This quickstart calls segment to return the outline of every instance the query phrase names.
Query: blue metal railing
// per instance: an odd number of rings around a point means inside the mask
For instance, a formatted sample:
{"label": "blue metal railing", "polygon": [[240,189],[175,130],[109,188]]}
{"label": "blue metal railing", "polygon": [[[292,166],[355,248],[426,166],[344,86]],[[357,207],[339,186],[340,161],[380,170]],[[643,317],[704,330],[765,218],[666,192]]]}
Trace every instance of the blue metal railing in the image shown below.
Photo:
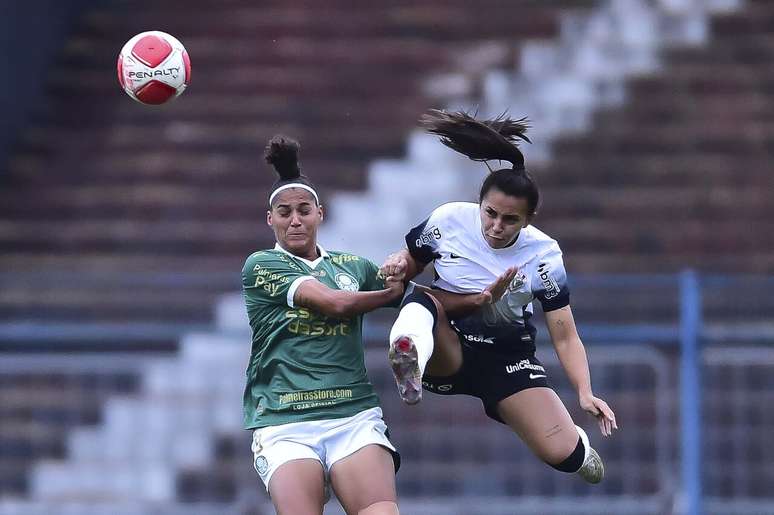
{"label": "blue metal railing", "polygon": [[681,357],[680,371],[681,411],[681,432],[682,464],[681,468],[685,501],[685,515],[699,515],[703,514],[702,503],[701,444],[702,440],[701,427],[701,392],[700,335],[702,323],[702,305],[700,287],[696,273],[690,269],[680,274],[680,335]]}

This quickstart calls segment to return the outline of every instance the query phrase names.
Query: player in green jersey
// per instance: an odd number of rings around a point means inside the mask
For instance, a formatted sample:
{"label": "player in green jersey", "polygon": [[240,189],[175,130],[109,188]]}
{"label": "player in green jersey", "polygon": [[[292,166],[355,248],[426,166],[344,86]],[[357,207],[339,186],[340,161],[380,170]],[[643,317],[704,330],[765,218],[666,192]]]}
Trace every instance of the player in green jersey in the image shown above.
{"label": "player in green jersey", "polygon": [[398,514],[394,477],[400,458],[388,438],[377,396],[367,377],[362,346],[362,314],[386,305],[398,305],[403,293],[403,277],[381,277],[377,266],[361,256],[325,250],[317,243],[317,229],[323,218],[323,210],[313,186],[298,167],[298,142],[276,135],[268,144],[265,159],[274,166],[280,177],[272,188],[266,222],[273,229],[277,242],[274,249],[260,251],[249,256],[242,271],[243,289],[252,335],[252,348],[244,397],[244,426],[253,432],[254,464],[279,514],[322,514],[330,484],[348,514],[373,515]]}

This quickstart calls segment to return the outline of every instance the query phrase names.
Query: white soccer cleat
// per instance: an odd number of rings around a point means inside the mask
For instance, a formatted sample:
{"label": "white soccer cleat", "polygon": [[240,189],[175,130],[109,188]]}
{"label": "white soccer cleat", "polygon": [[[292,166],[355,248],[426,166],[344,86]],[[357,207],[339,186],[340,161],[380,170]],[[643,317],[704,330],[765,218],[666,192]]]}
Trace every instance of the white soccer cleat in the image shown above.
{"label": "white soccer cleat", "polygon": [[400,396],[404,402],[410,405],[418,403],[422,397],[422,393],[421,372],[419,366],[417,350],[415,344],[410,336],[404,335],[390,343],[388,357]]}
{"label": "white soccer cleat", "polygon": [[604,465],[602,459],[593,448],[589,447],[589,452],[582,466],[576,473],[589,483],[594,484],[601,482],[604,477]]}

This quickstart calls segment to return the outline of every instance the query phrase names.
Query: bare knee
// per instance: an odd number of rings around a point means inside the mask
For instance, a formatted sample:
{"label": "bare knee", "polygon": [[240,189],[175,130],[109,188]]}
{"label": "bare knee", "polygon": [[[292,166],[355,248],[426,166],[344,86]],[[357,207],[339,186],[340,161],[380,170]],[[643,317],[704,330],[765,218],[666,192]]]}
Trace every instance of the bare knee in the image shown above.
{"label": "bare knee", "polygon": [[393,501],[380,501],[370,505],[363,509],[358,511],[358,515],[399,515],[397,503]]}
{"label": "bare knee", "polygon": [[559,424],[557,424],[546,429],[542,435],[543,444],[536,451],[540,459],[552,466],[556,466],[568,458],[576,448],[579,440],[579,436],[573,426],[572,431]]}
{"label": "bare knee", "polygon": [[579,440],[579,435],[572,420],[563,404],[554,391],[548,388],[531,388],[512,395],[498,404],[498,412],[501,417],[522,439],[530,448],[537,457],[555,468],[570,456],[577,447]]}
{"label": "bare knee", "polygon": [[441,317],[446,318],[445,310],[444,310],[443,306],[439,300],[432,294],[432,290],[425,292],[429,299],[432,301],[436,308],[439,318]]}
{"label": "bare knee", "polygon": [[320,500],[307,497],[308,498],[287,496],[280,499],[276,499],[272,497],[272,499],[277,515],[323,515],[324,499]]}
{"label": "bare knee", "polygon": [[324,477],[322,466],[316,461],[305,459],[291,461],[280,466],[274,473],[269,482],[269,493],[278,515],[322,515],[326,498]]}

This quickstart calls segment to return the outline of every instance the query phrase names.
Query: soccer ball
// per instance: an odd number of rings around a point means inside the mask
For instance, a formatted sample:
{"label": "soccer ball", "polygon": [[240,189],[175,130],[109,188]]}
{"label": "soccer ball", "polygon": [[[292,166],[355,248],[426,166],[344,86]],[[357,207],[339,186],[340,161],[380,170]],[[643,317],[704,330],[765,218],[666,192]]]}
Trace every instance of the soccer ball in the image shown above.
{"label": "soccer ball", "polygon": [[190,81],[191,73],[190,59],[184,47],[175,37],[160,31],[148,31],[136,35],[125,44],[119,54],[117,65],[118,79],[125,92],[133,99],[141,103],[155,105],[162,104],[180,95],[186,88]]}

